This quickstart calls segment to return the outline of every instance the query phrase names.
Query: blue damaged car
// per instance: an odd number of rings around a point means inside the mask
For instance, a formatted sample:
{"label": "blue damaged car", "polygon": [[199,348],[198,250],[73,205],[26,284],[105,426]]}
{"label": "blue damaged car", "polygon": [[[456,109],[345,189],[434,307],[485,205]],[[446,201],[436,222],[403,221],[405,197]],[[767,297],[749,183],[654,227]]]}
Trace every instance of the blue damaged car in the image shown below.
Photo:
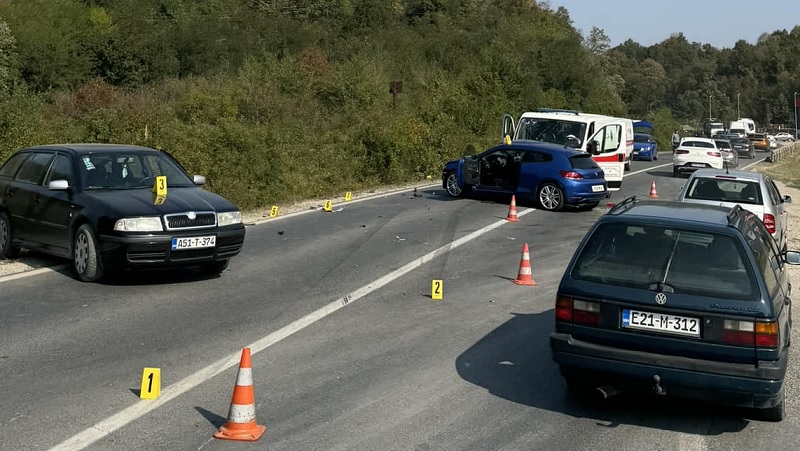
{"label": "blue damaged car", "polygon": [[471,193],[489,193],[515,195],[520,199],[529,199],[535,201],[545,210],[556,211],[568,206],[594,208],[600,201],[608,196],[608,185],[603,171],[589,154],[565,146],[529,140],[519,140],[493,147],[477,155],[467,155],[460,159],[446,162],[442,174],[443,187],[450,196],[461,197]]}

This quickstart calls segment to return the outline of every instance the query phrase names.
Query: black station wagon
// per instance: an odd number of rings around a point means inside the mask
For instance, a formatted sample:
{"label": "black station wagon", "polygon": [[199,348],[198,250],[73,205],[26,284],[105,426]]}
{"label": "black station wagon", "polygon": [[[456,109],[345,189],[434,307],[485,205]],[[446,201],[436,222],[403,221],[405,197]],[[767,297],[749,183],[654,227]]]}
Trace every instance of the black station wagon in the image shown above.
{"label": "black station wagon", "polygon": [[785,413],[785,382],[791,326],[791,289],[785,264],[800,264],[800,254],[794,251],[781,252],[759,217],[737,205],[732,208],[651,200],[637,200],[634,196],[616,205],[595,223],[577,249],[559,285],[555,309],[555,330],[550,337],[552,356],[572,393],[608,397],[625,391],[701,399],[730,405],[760,409],[764,419],[782,421]]}
{"label": "black station wagon", "polygon": [[241,251],[245,235],[240,211],[232,202],[200,187],[206,180],[201,176],[190,177],[176,160],[165,152],[141,146],[101,144],[65,144],[37,146],[16,151],[0,168],[0,258],[14,258],[24,248],[71,259],[76,276],[85,281],[97,281],[109,270],[119,268],[151,268],[192,265],[211,273],[219,273],[227,267],[229,260]]}

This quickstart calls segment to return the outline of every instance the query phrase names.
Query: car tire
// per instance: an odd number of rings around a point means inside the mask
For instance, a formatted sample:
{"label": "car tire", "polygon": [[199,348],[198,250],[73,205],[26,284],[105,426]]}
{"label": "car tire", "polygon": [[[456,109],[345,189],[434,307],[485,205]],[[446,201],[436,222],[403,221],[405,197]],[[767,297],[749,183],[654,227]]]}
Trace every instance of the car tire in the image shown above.
{"label": "car tire", "polygon": [[19,256],[20,249],[12,244],[13,238],[10,220],[6,212],[0,212],[0,259],[11,259]]}
{"label": "car tire", "polygon": [[465,191],[462,187],[458,186],[458,181],[456,172],[450,172],[446,174],[445,181],[446,191],[449,196],[457,198],[463,197]]}
{"label": "car tire", "polygon": [[544,209],[550,211],[558,211],[564,208],[564,194],[562,189],[557,184],[549,182],[542,185],[539,189],[537,195],[537,199],[540,206]]}
{"label": "car tire", "polygon": [[755,151],[753,150],[751,150],[749,154],[749,158],[751,159],[755,159]]}
{"label": "car tire", "polygon": [[213,262],[205,263],[200,266],[201,271],[206,274],[215,275],[220,274],[228,268],[230,260],[222,260]]}
{"label": "car tire", "polygon": [[79,279],[85,282],[94,282],[100,280],[103,276],[103,268],[101,258],[98,252],[99,246],[94,232],[89,224],[83,224],[77,229],[73,242],[73,269]]}
{"label": "car tire", "polygon": [[774,422],[779,422],[783,420],[785,416],[785,388],[783,393],[782,391],[780,402],[776,406],[762,410],[761,416],[764,420]]}
{"label": "car tire", "polygon": [[630,171],[631,169],[631,159],[627,159],[624,165],[624,171]]}
{"label": "car tire", "polygon": [[657,161],[658,159],[658,154],[656,150],[654,157],[654,160]]}
{"label": "car tire", "polygon": [[652,162],[655,160],[655,159],[652,152],[651,152],[649,157],[649,161]]}

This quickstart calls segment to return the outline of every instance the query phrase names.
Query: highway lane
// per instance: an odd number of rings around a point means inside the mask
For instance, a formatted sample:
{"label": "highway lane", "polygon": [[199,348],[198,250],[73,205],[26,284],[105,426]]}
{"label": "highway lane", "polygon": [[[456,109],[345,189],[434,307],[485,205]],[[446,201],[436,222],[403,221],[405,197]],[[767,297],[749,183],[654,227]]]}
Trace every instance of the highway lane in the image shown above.
{"label": "highway lane", "polygon": [[[270,428],[259,446],[274,449],[472,449],[533,447],[591,449],[632,445],[644,449],[675,449],[711,445],[737,431],[719,445],[729,447],[744,435],[759,443],[777,426],[724,416],[722,409],[682,402],[657,402],[654,408],[630,402],[597,408],[576,405],[564,395],[563,384],[549,358],[546,337],[551,328],[554,288],[569,257],[588,226],[604,209],[587,212],[531,212],[516,224],[507,224],[431,262],[253,357],[259,420]],[[161,366],[165,387],[298,318],[444,244],[506,216],[506,204],[445,198],[439,188],[412,199],[407,193],[347,206],[340,213],[313,213],[249,228],[245,252],[220,279],[202,279],[190,273],[143,275],[111,285],[83,285],[62,274],[41,275],[0,285],[2,363],[0,374],[6,408],[1,417],[0,449],[49,447],[137,402],[135,392],[143,366]],[[92,445],[94,449],[229,449],[236,444],[208,440],[227,412],[235,371],[233,367]],[[655,178],[660,197],[674,197],[682,180],[672,179],[669,165],[632,175],[611,202],[633,193],[646,195]],[[540,287],[518,287],[507,280],[515,276],[522,241],[530,242],[534,276]],[[427,297],[433,277],[445,280],[445,300],[434,303]],[[634,172],[658,163],[634,162]],[[794,424],[791,413],[780,429]]]}

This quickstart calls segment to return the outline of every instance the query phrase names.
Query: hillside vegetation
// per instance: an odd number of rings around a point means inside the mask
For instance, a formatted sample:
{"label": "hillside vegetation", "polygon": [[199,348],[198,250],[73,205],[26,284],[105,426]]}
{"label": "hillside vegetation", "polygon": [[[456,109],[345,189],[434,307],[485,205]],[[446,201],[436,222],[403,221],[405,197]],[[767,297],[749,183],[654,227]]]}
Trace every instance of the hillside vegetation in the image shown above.
{"label": "hillside vegetation", "polygon": [[[210,189],[250,208],[439,175],[443,161],[498,142],[502,113],[517,114],[538,107],[565,108],[651,120],[657,124],[657,137],[665,143],[678,123],[707,117],[709,94],[716,116],[726,120],[736,113],[736,93],[740,93],[742,113],[759,121],[788,122],[793,115],[790,96],[800,77],[800,29],[774,32],[753,45],[742,41],[731,50],[688,42],[681,34],[648,48],[630,41],[610,50],[604,31],[595,28],[585,35],[573,27],[568,11],[530,0],[72,0],[9,0],[0,2],[0,158],[25,145],[62,142],[119,142],[161,147],[176,155],[190,172],[207,175]],[[393,96],[388,89],[391,81],[402,81],[402,92]]]}

